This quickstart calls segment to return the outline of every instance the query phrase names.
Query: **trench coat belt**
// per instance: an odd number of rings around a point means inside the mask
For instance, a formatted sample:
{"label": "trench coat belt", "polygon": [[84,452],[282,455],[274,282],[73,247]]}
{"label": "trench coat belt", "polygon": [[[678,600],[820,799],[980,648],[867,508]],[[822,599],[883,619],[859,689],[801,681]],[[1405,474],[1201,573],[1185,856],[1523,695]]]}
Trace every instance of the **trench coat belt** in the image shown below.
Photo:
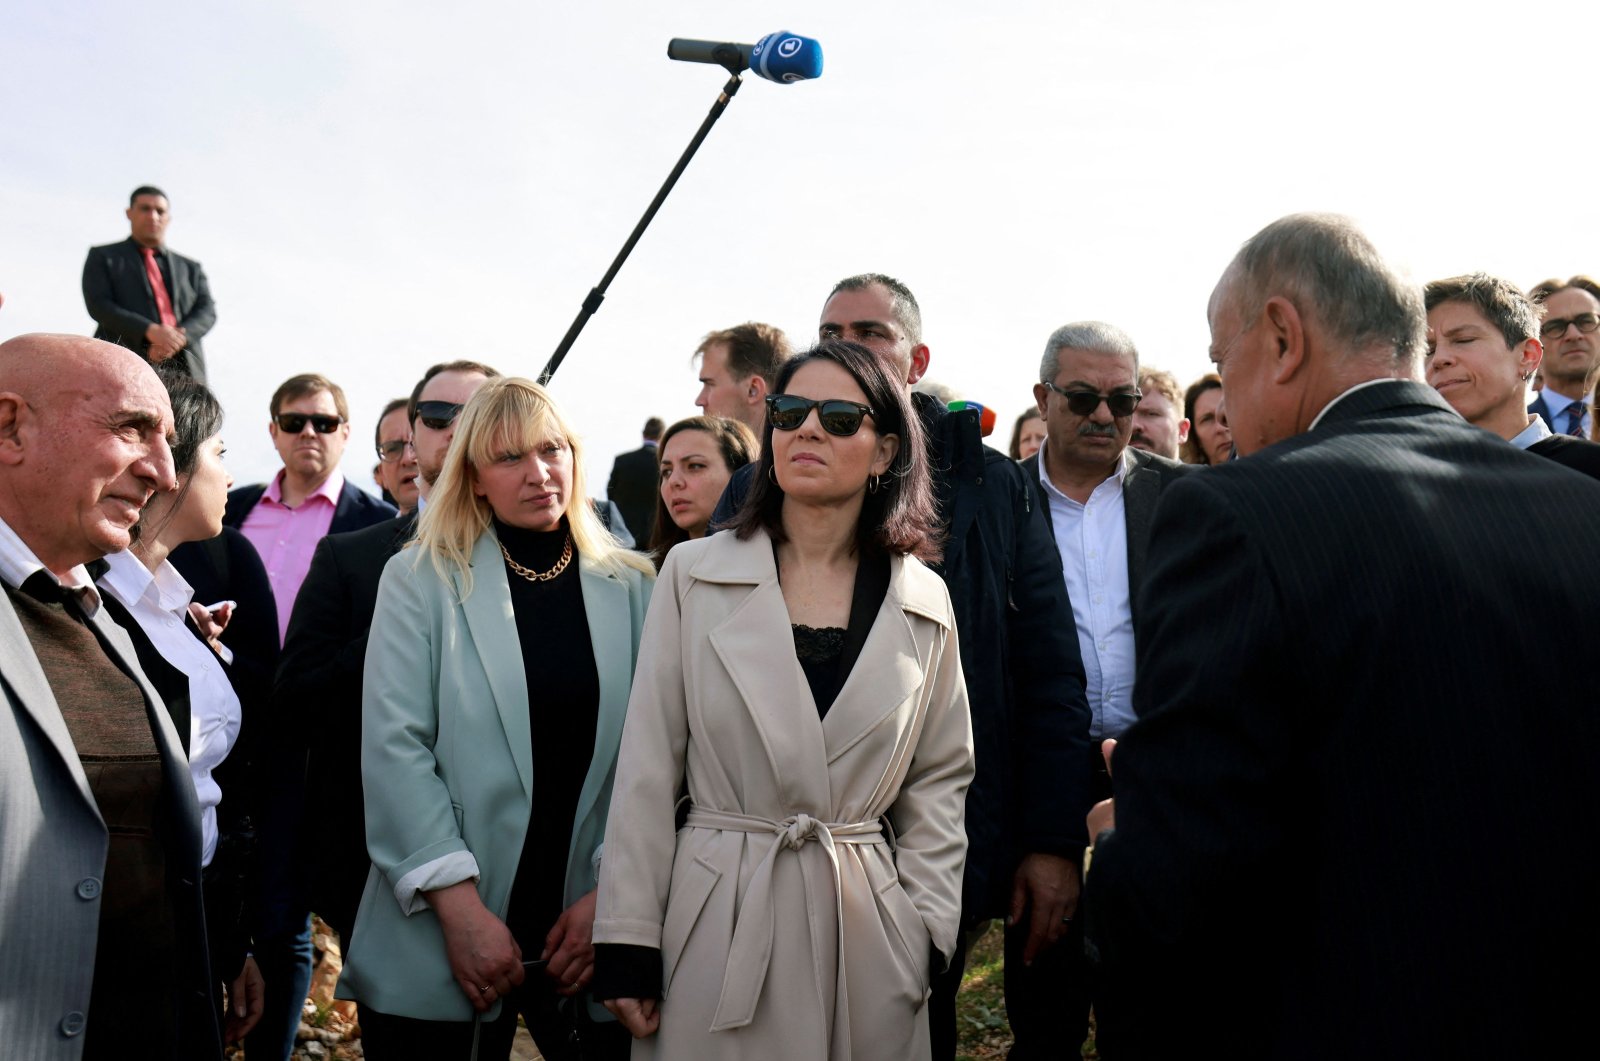
{"label": "trench coat belt", "polygon": [[840,872],[835,844],[885,844],[881,822],[825,823],[802,812],[779,820],[692,807],[686,822],[687,827],[773,835],[767,852],[751,878],[740,907],[730,945],[723,984],[711,1031],[744,1027],[752,1021],[771,958],[775,913],[772,900],[772,872],[777,857],[783,850],[799,850],[808,840],[818,842],[828,854],[834,877],[837,944],[837,994],[842,998],[845,991],[844,932]]}

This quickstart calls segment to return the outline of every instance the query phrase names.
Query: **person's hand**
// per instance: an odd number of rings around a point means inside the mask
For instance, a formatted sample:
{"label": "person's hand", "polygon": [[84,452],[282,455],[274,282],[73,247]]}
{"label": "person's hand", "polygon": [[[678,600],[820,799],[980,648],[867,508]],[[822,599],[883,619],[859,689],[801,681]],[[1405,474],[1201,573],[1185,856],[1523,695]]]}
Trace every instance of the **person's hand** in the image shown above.
{"label": "person's hand", "polygon": [[1067,858],[1043,853],[1033,853],[1025,856],[1014,875],[1012,897],[1007,925],[1020,924],[1024,916],[1029,916],[1028,934],[1023,953],[1023,963],[1030,966],[1034,958],[1066,935],[1068,923],[1076,910],[1080,887],[1078,867]]}
{"label": "person's hand", "polygon": [[592,930],[595,913],[596,891],[592,890],[564,911],[547,936],[541,957],[548,959],[547,974],[559,985],[559,993],[569,996],[577,994],[592,980],[594,959]]}
{"label": "person's hand", "polygon": [[214,611],[208,611],[200,602],[190,602],[189,612],[202,636],[209,642],[215,642],[221,637],[231,619],[235,609],[235,601],[226,601]]}
{"label": "person's hand", "polygon": [[[1091,847],[1101,833],[1115,828],[1114,799],[1106,799],[1094,805],[1086,818],[1087,830]],[[1102,742],[1101,748],[1109,776],[1111,770],[1112,756],[1117,743],[1116,739],[1107,739]]]}
{"label": "person's hand", "polygon": [[148,356],[153,363],[160,363],[169,359],[186,345],[187,339],[184,333],[179,329],[153,322],[146,330],[145,337],[150,345]]}
{"label": "person's hand", "polygon": [[505,924],[484,906],[473,882],[469,880],[424,894],[438,915],[445,939],[447,955],[454,978],[476,1011],[485,1012],[499,999],[523,982],[525,974],[521,964],[522,952]]}
{"label": "person's hand", "polygon": [[658,1031],[660,1020],[658,1000],[653,999],[619,998],[604,1001],[604,1005],[635,1038],[644,1038]]}
{"label": "person's hand", "polygon": [[247,957],[239,976],[227,988],[227,1008],[225,1032],[225,1042],[230,1044],[242,1040],[258,1022],[264,1011],[264,982],[254,957]]}

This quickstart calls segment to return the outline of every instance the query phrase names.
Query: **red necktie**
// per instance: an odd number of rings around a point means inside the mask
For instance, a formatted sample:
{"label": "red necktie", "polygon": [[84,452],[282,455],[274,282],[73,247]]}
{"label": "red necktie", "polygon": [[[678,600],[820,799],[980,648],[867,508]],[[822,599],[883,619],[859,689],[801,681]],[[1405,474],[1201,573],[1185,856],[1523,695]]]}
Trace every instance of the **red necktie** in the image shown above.
{"label": "red necktie", "polygon": [[154,249],[149,247],[140,247],[144,260],[145,268],[154,297],[160,321],[164,326],[171,327],[175,326],[177,321],[163,277],[155,257]]}

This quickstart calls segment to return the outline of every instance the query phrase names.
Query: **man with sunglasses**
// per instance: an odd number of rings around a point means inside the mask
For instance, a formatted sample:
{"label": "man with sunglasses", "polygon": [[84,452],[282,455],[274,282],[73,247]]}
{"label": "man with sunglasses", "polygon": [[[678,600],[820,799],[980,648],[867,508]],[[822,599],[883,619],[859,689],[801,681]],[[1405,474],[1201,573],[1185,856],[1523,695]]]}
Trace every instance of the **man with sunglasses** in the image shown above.
{"label": "man with sunglasses", "polygon": [[[284,381],[271,396],[269,431],[284,466],[269,483],[240,487],[230,492],[223,525],[239,530],[263,560],[272,592],[271,600],[261,600],[215,571],[190,574],[191,567],[178,566],[196,588],[219,586],[221,595],[237,601],[239,614],[275,608],[280,644],[318,543],[327,534],[361,529],[394,517],[395,508],[348,483],[338,468],[350,431],[347,402],[341,387],[319,374],[301,374]],[[249,1056],[285,1060],[292,1050],[310,975],[312,957],[308,908],[289,899],[284,851],[291,842],[290,824],[298,819],[300,769],[284,743],[286,720],[275,711],[273,731],[262,746],[272,749],[258,759],[265,786],[263,821],[258,823],[265,892],[255,954],[267,986],[264,1016],[245,1042]]]}
{"label": "man with sunglasses", "polygon": [[1579,274],[1564,282],[1555,278],[1538,284],[1528,293],[1531,300],[1544,309],[1540,333],[1545,353],[1541,367],[1545,384],[1528,408],[1554,433],[1583,438],[1593,438],[1593,411],[1589,406],[1600,364],[1600,281]]}
{"label": "man with sunglasses", "polygon": [[[1086,759],[1092,800],[1109,799],[1112,788],[1099,744],[1120,734],[1134,719],[1132,700],[1138,667],[1134,633],[1135,603],[1141,583],[1151,524],[1160,494],[1167,484],[1197,468],[1131,446],[1135,412],[1141,401],[1139,357],[1131,337],[1108,323],[1089,321],[1059,327],[1047,341],[1034,394],[1048,433],[1039,453],[1023,466],[1044,500],[1074,616],[1092,718]],[[1064,945],[1048,955],[1064,1044],[1075,1052],[1087,1034],[1088,1014],[1092,1001],[1105,1008],[1107,999],[1092,997],[1079,920]]]}

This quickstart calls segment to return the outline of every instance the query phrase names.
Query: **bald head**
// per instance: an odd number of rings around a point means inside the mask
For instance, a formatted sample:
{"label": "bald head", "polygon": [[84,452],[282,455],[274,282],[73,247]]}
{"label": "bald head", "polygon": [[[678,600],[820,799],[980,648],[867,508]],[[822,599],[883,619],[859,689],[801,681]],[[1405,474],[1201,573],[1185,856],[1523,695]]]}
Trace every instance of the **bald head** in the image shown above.
{"label": "bald head", "polygon": [[176,488],[169,442],[173,417],[165,388],[151,368],[130,351],[113,344],[77,336],[29,334],[0,343],[0,516],[49,570],[62,577],[75,566],[128,547],[130,530],[153,493]]}

